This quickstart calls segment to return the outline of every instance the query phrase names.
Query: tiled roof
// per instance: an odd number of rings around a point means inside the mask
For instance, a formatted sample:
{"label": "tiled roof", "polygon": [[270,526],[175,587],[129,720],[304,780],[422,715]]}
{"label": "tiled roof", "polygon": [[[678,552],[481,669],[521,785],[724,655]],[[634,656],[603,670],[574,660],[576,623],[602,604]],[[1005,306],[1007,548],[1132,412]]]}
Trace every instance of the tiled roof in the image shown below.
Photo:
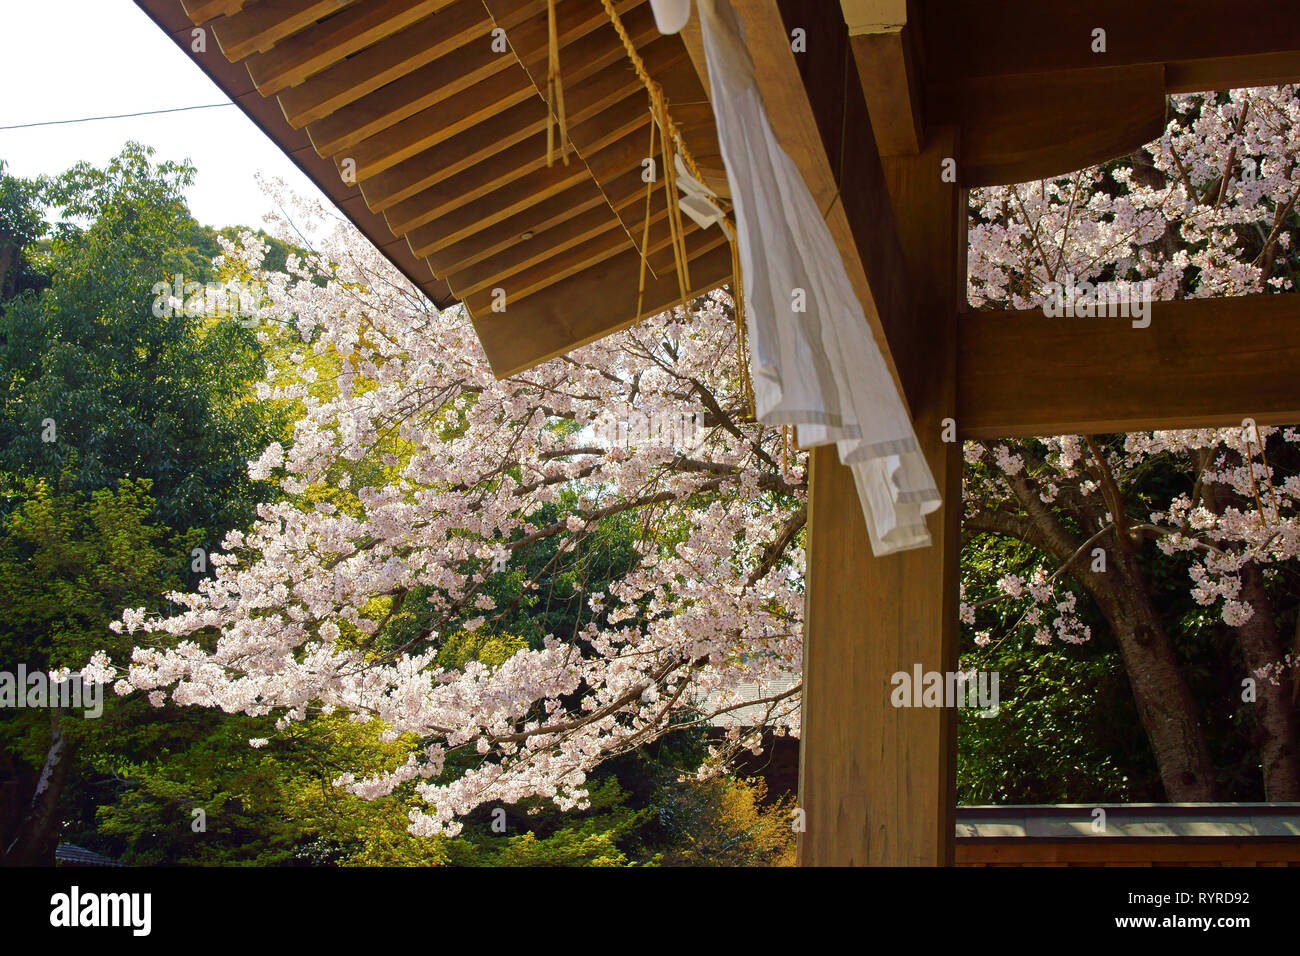
{"label": "tiled roof", "polygon": [[57,864],[79,866],[120,867],[124,865],[109,858],[75,845],[67,843],[61,843],[56,847],[55,858]]}
{"label": "tiled roof", "polygon": [[[742,683],[736,687],[736,693],[725,697],[719,692],[711,693],[696,704],[706,713],[736,706],[711,718],[707,723],[716,727],[749,726],[760,720],[769,704],[768,699],[787,691],[799,683],[799,678],[795,676],[759,682]],[[757,703],[735,707],[747,701],[765,701]]]}
{"label": "tiled roof", "polygon": [[[1207,803],[1200,804],[1042,805],[1000,806],[965,806],[957,808],[956,834],[958,838],[977,839],[1025,838],[1050,839],[1101,837],[1137,839],[1239,838],[1300,839],[1300,803]],[[1104,829],[1094,827],[1098,808],[1105,811]]]}

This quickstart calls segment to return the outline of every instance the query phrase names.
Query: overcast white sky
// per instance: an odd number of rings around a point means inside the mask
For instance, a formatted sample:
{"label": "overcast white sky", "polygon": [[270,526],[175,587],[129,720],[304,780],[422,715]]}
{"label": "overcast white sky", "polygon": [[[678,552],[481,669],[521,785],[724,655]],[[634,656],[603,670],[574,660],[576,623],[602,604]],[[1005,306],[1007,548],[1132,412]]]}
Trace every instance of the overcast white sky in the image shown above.
{"label": "overcast white sky", "polygon": [[[230,101],[131,0],[0,0],[0,126],[226,102]],[[197,168],[197,181],[187,198],[198,221],[213,226],[262,224],[262,216],[273,208],[254,181],[255,172],[281,178],[296,192],[313,198],[322,195],[236,106],[210,110],[16,130],[0,130],[0,155],[13,175],[55,174],[84,159],[100,166],[132,139],[157,149],[156,159],[190,159]]]}

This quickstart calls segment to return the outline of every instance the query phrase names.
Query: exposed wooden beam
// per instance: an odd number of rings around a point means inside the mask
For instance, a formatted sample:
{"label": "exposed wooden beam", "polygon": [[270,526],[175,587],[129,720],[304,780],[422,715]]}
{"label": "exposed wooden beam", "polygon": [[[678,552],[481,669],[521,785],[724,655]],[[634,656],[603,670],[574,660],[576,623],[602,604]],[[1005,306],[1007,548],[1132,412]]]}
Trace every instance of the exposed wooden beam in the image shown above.
{"label": "exposed wooden beam", "polygon": [[1041,311],[965,312],[958,319],[957,427],[965,438],[988,438],[1240,425],[1245,417],[1262,424],[1300,424],[1300,294],[1262,294],[1248,296],[1151,303],[1149,327],[1135,329],[1130,318],[1046,318]]}
{"label": "exposed wooden beam", "polygon": [[924,93],[920,86],[913,48],[914,30],[906,26],[896,32],[853,35],[851,42],[859,79],[866,98],[881,155],[915,155],[923,148],[925,141]]}
{"label": "exposed wooden beam", "polygon": [[[434,106],[429,107],[352,145],[344,147],[322,143],[313,134],[313,141],[323,153],[338,153],[342,148],[355,160],[358,179],[362,181],[458,134],[488,121],[516,104],[534,102],[545,107],[528,75],[511,58],[509,67]],[[565,74],[576,94],[583,81],[608,67],[625,66],[626,57],[622,47],[610,42],[614,32],[601,30],[583,37],[566,49]]]}
{"label": "exposed wooden beam", "polygon": [[[1177,4],[1136,2],[1129,0],[929,0],[922,5],[928,67],[935,79],[1022,74],[1148,64],[1176,65],[1171,78],[1196,77],[1198,89],[1219,89],[1237,85],[1259,85],[1245,72],[1251,65],[1275,69],[1281,64],[1257,59],[1262,55],[1300,53],[1300,21],[1292,0],[1256,0],[1231,7],[1218,0],[1178,0]],[[1105,52],[1094,52],[1094,30],[1105,30]]]}
{"label": "exposed wooden beam", "polygon": [[1155,63],[1095,70],[975,78],[956,89],[957,100],[934,110],[945,121],[959,123],[963,135],[956,173],[963,186],[979,186],[1030,181],[1063,174],[1127,154],[1160,136],[1167,122],[1163,67]]}
{"label": "exposed wooden beam", "polygon": [[[375,210],[383,210],[538,133],[544,132],[547,120],[546,106],[534,96],[495,116],[490,123],[484,123],[360,182],[361,190]],[[640,82],[624,63],[616,62],[566,92],[566,104],[569,123],[576,125],[597,114],[640,89]],[[675,37],[665,37],[649,45],[642,54],[648,69],[657,77],[685,58],[685,51]]]}
{"label": "exposed wooden beam", "polygon": [[544,225],[538,224],[513,234],[514,244],[499,253],[449,271],[434,272],[445,278],[458,295],[467,296],[499,283],[504,278],[551,259],[557,254],[603,232],[620,219],[637,236],[635,229],[645,224],[644,210],[629,210],[632,205],[643,202],[647,187],[638,166],[599,189],[589,181],[585,185],[588,196],[572,202],[564,213],[554,210]]}
{"label": "exposed wooden beam", "polygon": [[[958,125],[962,131],[958,173],[964,185],[978,186],[1017,182],[1060,175],[1128,153],[1159,136],[1164,127],[1166,94],[1300,81],[1300,22],[1289,0],[1259,0],[1227,15],[1220,0],[1186,0],[1174,13],[1166,5],[1116,0],[928,0],[909,6],[908,28],[918,28],[928,122]],[[901,98],[893,93],[886,100],[897,111]]]}
{"label": "exposed wooden beam", "polygon": [[[450,176],[391,206],[386,215],[395,232],[406,233],[474,203],[485,225],[519,210],[517,203],[524,179],[536,192],[535,197],[539,202],[587,177],[582,165],[561,163],[545,166],[546,134],[539,133],[497,153],[471,168]],[[570,138],[593,169],[607,162],[607,156],[629,157],[638,154],[643,158],[646,148],[645,137],[631,138],[649,124],[649,114],[638,109],[645,100],[639,89],[633,89],[627,97],[583,123],[569,125]],[[436,229],[411,238],[414,246],[427,241],[429,250],[446,245]],[[492,193],[510,186],[517,194],[492,197]]]}
{"label": "exposed wooden beam", "polygon": [[180,0],[185,12],[195,24],[201,24],[218,16],[227,16],[233,14],[243,7],[248,0]]}
{"label": "exposed wooden beam", "polygon": [[[500,228],[476,230],[426,256],[436,276],[478,262],[516,243],[526,233],[536,234],[588,209],[606,204],[606,197],[580,172],[553,166],[540,176],[528,179],[531,191],[527,200],[510,203],[504,208],[492,196],[486,197],[482,208],[493,224],[501,223]],[[646,138],[638,130],[625,136],[610,147],[588,156],[587,163],[596,181],[603,182],[607,176],[633,169],[640,169],[640,162],[646,150]],[[478,209],[468,211],[468,219],[480,221]],[[543,177],[546,181],[539,189],[536,184]],[[413,247],[417,237],[411,235]]]}
{"label": "exposed wooden beam", "polygon": [[1281,85],[1300,81],[1300,50],[1242,56],[1223,59],[1176,61],[1165,64],[1165,88],[1168,93],[1187,93],[1251,87]]}
{"label": "exposed wooden beam", "polygon": [[[445,55],[309,125],[307,131],[322,154],[334,154],[419,115],[438,117],[447,115],[449,125],[453,115],[491,115],[527,98],[532,88],[513,54],[494,48],[488,30],[493,20],[483,24],[465,25],[465,38]],[[603,51],[607,56],[622,52],[603,12],[576,6],[557,17],[557,32],[568,69],[565,74],[572,83],[590,72],[581,61]],[[507,30],[513,46],[528,61],[547,56],[546,19],[544,13]],[[646,10],[645,16],[632,18],[638,40],[650,37],[654,20]],[[594,40],[579,47],[567,46],[585,38]]]}
{"label": "exposed wooden beam", "polygon": [[[483,288],[474,294],[465,294],[453,285],[453,291],[462,296],[468,310],[476,317],[490,312],[498,288],[505,292],[509,302],[515,305],[543,290],[556,285],[628,250],[639,249],[644,223],[644,208],[638,210],[633,207],[625,218],[627,223],[607,212],[601,217],[605,225],[594,235],[544,262],[505,278],[496,288]],[[651,211],[650,241],[647,246],[649,273],[662,278],[675,275],[671,236],[662,204],[656,204]],[[716,227],[703,231],[692,222],[686,222],[684,234],[688,247],[708,248],[725,243],[725,235]],[[606,308],[603,303],[596,311],[604,312]]]}
{"label": "exposed wooden beam", "polygon": [[[560,162],[545,167],[545,134],[537,128],[531,136],[445,178],[435,167],[437,183],[393,205],[387,216],[395,231],[405,233],[417,255],[428,256],[493,227],[496,223],[581,182],[599,181],[642,161],[649,146],[648,139],[635,135],[648,125],[649,116],[643,87],[616,64],[592,81],[591,90],[583,88],[569,94],[569,136],[578,156],[567,165]],[[681,50],[670,45],[661,49],[671,55],[662,60],[647,54],[646,63],[671,99],[691,92],[693,78],[673,67],[681,58]],[[609,88],[610,81],[622,85],[612,89],[623,97],[610,104],[600,91]],[[509,129],[509,123],[502,123],[494,130]]]}
{"label": "exposed wooden beam", "polygon": [[867,103],[881,156],[914,155],[923,147],[925,140],[924,92],[921,86],[916,51],[917,28],[911,21],[916,17],[906,0],[840,0],[856,64],[856,71]]}

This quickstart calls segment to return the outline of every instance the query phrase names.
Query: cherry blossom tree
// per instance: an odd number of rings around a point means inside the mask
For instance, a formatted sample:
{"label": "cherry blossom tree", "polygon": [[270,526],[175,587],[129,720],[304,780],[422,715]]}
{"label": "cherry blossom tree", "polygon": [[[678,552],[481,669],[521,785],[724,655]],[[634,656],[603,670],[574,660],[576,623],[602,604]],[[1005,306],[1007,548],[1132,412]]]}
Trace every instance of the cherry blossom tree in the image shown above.
{"label": "cherry blossom tree", "polygon": [[[976,624],[984,608],[1015,605],[1012,631],[1041,643],[1086,641],[1091,634],[1079,615],[1080,599],[1091,600],[1113,631],[1169,800],[1213,800],[1220,792],[1195,701],[1179,665],[1176,640],[1152,599],[1154,555],[1183,555],[1192,599],[1217,611],[1236,635],[1268,800],[1300,800],[1300,719],[1294,691],[1295,650],[1281,628],[1283,619],[1296,623],[1296,607],[1278,607],[1280,590],[1269,585],[1281,573],[1293,573],[1300,545],[1293,429],[1257,427],[1250,419],[1235,428],[967,443],[963,526],[969,539],[998,534],[1030,545],[1041,559],[1031,575],[966,575],[963,617],[982,645],[994,637]],[[976,190],[971,197],[969,297],[974,307],[1027,309],[1041,307],[1059,284],[1147,282],[1149,295],[1162,300],[1294,290],[1298,264],[1293,243],[1300,192],[1300,100],[1290,86],[1173,98],[1170,123],[1163,138],[1121,161],[1050,181]],[[1111,316],[1050,321],[1125,321]],[[1225,335],[1250,335],[1250,329],[1225,329]]]}
{"label": "cherry blossom tree", "polygon": [[[139,644],[129,662],[97,655],[91,670],[121,692],[297,722],[318,711],[379,721],[390,740],[409,735],[421,744],[397,771],[337,782],[364,797],[410,786],[424,801],[409,823],[414,833],[457,833],[458,818],[488,801],[544,796],[563,808],[583,806],[585,776],[598,762],[715,715],[745,713],[706,769],[761,743],[763,730],[798,734],[799,685],[781,681],[801,665],[805,461],[780,432],[754,424],[747,413],[730,299],[721,291],[507,380],[494,380],[463,312],[437,311],[348,227],[326,228],[317,209],[303,226],[319,247],[278,275],[260,269],[263,250],[251,235],[218,264],[265,286],[261,341],[286,360],[270,365],[259,397],[299,409],[291,442],[272,445],[250,466],[252,477],[277,481],[284,497],[262,505],[254,528],[227,536],[212,577],[194,593],[169,595],[177,614],[126,611],[120,624]],[[966,573],[962,614],[972,640],[1089,641],[1080,605],[1095,605],[1115,634],[1169,800],[1213,799],[1216,774],[1169,628],[1151,599],[1151,557],[1186,560],[1189,592],[1233,628],[1258,691],[1259,748],[1269,799],[1300,799],[1292,665],[1269,581],[1300,549],[1299,480],[1278,470],[1278,450],[1297,440],[1289,429],[1251,428],[967,444],[963,522],[973,547],[987,534],[1022,540],[1038,558],[1030,575]],[[1045,182],[973,191],[969,295],[974,307],[1037,307],[1054,281],[1148,280],[1161,299],[1292,289],[1299,115],[1293,87],[1178,98],[1166,136],[1125,161]],[[638,521],[637,561],[627,573],[586,597],[588,615],[573,634],[550,634],[497,665],[439,666],[438,648],[455,633],[491,632],[503,613],[487,586],[543,541],[556,546],[552,562],[576,561],[604,521]],[[395,623],[417,601],[422,625],[411,633]],[[782,687],[758,702],[740,697],[743,685]],[[1108,555],[1106,571],[1092,570],[1094,547]],[[1151,474],[1174,475],[1154,491]]]}
{"label": "cherry blossom tree", "polygon": [[[181,611],[162,618],[128,610],[120,626],[141,642],[122,672],[101,655],[95,672],[126,692],[255,715],[275,713],[286,723],[337,710],[382,723],[389,738],[412,734],[424,743],[396,773],[337,781],[360,795],[375,796],[409,783],[428,805],[411,823],[414,833],[457,832],[457,818],[484,802],[544,795],[563,807],[583,806],[585,773],[603,759],[742,704],[739,689],[799,670],[805,474],[781,432],[758,426],[747,416],[729,299],[721,292],[523,374],[496,381],[461,310],[437,311],[348,227],[337,225],[311,256],[278,275],[259,270],[263,248],[250,234],[217,265],[266,284],[260,339],[288,359],[270,368],[258,397],[300,409],[290,444],[273,443],[249,468],[254,479],[277,481],[285,497],[261,507],[255,528],[227,536],[212,577],[196,593],[168,595]],[[438,647],[455,632],[491,631],[502,613],[483,585],[529,548],[558,538],[555,562],[574,561],[601,523],[631,514],[640,522],[637,565],[602,592],[585,595],[589,613],[576,634],[552,634],[493,669],[474,661],[453,670],[436,665]],[[798,687],[782,685],[717,750],[716,765],[740,748],[756,748],[763,730],[797,731]],[[398,645],[391,624],[414,596],[427,625]],[[481,754],[470,770],[449,779],[444,763],[455,751]]]}

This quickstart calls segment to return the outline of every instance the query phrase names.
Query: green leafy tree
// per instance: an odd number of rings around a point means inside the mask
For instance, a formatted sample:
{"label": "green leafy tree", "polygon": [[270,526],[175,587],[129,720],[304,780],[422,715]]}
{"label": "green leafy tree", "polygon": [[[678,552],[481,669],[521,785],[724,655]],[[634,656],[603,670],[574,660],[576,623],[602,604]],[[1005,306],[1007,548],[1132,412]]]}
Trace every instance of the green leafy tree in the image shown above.
{"label": "green leafy tree", "polygon": [[41,202],[62,212],[48,249],[36,258],[52,280],[48,289],[15,297],[0,308],[0,468],[16,475],[52,479],[69,472],[75,489],[111,488],[119,478],[150,478],[160,520],[169,527],[203,527],[209,548],[226,529],[244,524],[269,491],[249,479],[245,464],[281,432],[271,406],[252,400],[251,385],[262,373],[261,355],[254,331],[238,321],[190,315],[183,309],[156,309],[156,283],[172,283],[176,274],[200,283],[215,279],[210,257],[217,247],[214,235],[199,228],[186,207],[182,191],[193,182],[194,168],[173,162],[152,163],[148,148],[131,143],[102,170],[82,162],[40,189]]}
{"label": "green leafy tree", "polygon": [[[79,669],[95,650],[109,644],[126,649],[130,641],[116,638],[108,628],[124,606],[157,600],[158,589],[182,585],[183,556],[196,534],[177,536],[148,520],[153,507],[147,480],[121,481],[115,490],[80,491],[55,489],[43,480],[31,480],[22,489],[21,501],[0,524],[0,607],[0,663],[12,674],[23,664],[28,673],[64,668]],[[148,706],[139,699],[119,701],[107,692],[99,715],[94,708],[0,709],[0,835],[5,863],[28,864],[52,860],[60,822],[59,801],[69,783],[84,777],[84,767]]]}

